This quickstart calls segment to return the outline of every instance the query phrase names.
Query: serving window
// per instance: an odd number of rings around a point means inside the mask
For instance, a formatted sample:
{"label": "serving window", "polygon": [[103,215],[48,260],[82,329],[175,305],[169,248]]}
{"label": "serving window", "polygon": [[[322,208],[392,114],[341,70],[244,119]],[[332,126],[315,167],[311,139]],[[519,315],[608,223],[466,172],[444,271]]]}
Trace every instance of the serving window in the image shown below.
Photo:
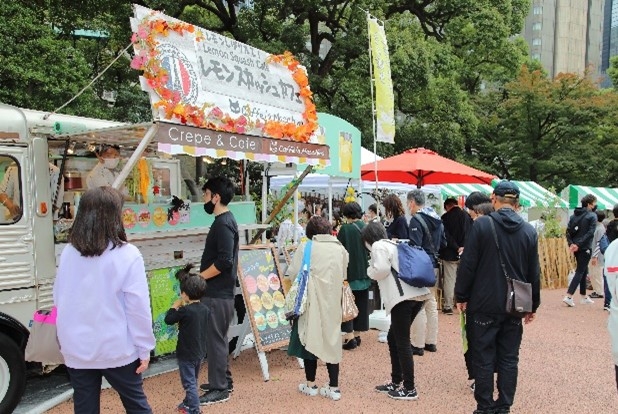
{"label": "serving window", "polygon": [[21,184],[21,168],[17,160],[13,157],[8,155],[0,154],[0,225],[7,225],[15,223],[21,218],[22,214],[23,202]]}

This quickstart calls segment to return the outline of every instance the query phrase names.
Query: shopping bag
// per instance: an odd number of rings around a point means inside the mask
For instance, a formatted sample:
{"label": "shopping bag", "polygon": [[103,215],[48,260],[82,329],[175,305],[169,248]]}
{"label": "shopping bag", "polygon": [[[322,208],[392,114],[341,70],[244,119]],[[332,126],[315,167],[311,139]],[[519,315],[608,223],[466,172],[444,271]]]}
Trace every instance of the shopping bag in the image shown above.
{"label": "shopping bag", "polygon": [[64,364],[64,359],[60,351],[60,346],[57,337],[56,323],[57,313],[57,309],[54,305],[51,310],[39,310],[34,313],[29,337],[25,351],[25,361],[39,362],[45,365],[53,365]]}
{"label": "shopping bag", "polygon": [[307,286],[310,270],[310,259],[312,242],[308,241],[305,247],[302,264],[298,274],[293,282],[291,287],[287,294],[285,304],[285,315],[287,320],[296,320],[299,316],[303,314],[306,308],[307,294]]}
{"label": "shopping bag", "polygon": [[359,311],[355,303],[355,298],[352,290],[349,285],[347,281],[345,281],[342,288],[342,322],[346,322],[350,321],[354,319],[358,316]]}

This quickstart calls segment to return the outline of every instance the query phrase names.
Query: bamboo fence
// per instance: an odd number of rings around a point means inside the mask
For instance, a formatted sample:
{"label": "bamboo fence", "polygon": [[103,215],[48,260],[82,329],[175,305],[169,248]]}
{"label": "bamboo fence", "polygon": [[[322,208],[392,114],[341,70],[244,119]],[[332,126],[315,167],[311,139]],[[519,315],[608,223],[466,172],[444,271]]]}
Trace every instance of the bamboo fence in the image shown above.
{"label": "bamboo fence", "polygon": [[570,253],[567,242],[565,237],[557,238],[548,238],[540,237],[538,249],[539,253],[539,258],[541,270],[541,287],[553,289],[560,288],[566,288],[568,285],[568,277],[569,271],[575,268],[575,260],[573,254]]}

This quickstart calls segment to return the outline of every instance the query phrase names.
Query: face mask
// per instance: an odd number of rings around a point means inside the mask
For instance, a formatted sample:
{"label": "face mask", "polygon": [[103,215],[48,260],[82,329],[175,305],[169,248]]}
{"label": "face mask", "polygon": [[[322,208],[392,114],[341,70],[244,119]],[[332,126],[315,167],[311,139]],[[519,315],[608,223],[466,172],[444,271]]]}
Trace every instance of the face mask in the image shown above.
{"label": "face mask", "polygon": [[596,211],[598,206],[596,204],[592,209],[591,211],[594,212]]}
{"label": "face mask", "polygon": [[118,166],[120,159],[118,158],[105,158],[104,161],[104,166],[108,169],[114,169]]}
{"label": "face mask", "polygon": [[215,206],[211,199],[209,202],[208,202],[203,205],[204,209],[205,212],[210,215],[213,214]]}
{"label": "face mask", "polygon": [[372,245],[370,245],[370,244],[366,242],[364,243],[367,250],[370,251],[372,250]]}

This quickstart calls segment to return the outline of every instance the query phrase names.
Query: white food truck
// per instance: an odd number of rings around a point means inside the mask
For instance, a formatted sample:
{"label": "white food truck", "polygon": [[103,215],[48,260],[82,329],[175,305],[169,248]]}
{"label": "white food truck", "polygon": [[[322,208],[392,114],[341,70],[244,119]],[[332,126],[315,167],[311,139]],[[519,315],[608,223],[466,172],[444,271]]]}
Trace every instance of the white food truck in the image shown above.
{"label": "white food truck", "polygon": [[[11,412],[23,395],[26,379],[24,352],[34,311],[52,307],[52,291],[57,261],[66,243],[66,236],[78,207],[80,194],[85,191],[87,172],[98,162],[91,152],[100,144],[119,145],[124,163],[113,187],[126,187],[131,199],[123,206],[123,222],[129,241],[139,247],[144,258],[149,281],[154,330],[157,341],[155,356],[174,351],[176,336],[161,320],[178,288],[172,285],[174,271],[188,262],[199,263],[206,235],[212,219],[203,213],[202,203],[188,201],[189,195],[183,194],[179,158],[165,153],[165,149],[184,137],[215,137],[220,144],[229,149],[224,156],[239,159],[254,158],[246,151],[229,151],[240,142],[267,160],[298,160],[284,154],[301,144],[292,141],[278,140],[277,145],[268,145],[272,139],[219,132],[163,122],[130,125],[101,120],[33,111],[0,104],[0,201],[10,196],[12,204],[19,207],[18,211],[9,211],[3,202],[0,206],[0,413]],[[253,201],[234,201],[229,205],[239,224],[242,245],[251,239],[253,231],[267,227],[256,223],[256,207]],[[328,156],[328,146],[304,143],[306,147],[320,150],[315,162],[323,162]],[[201,143],[192,142],[189,152],[213,145],[213,140],[203,139]],[[170,205],[170,199],[175,195],[186,202],[180,208]],[[52,195],[56,192],[63,198],[54,202]],[[59,170],[61,179],[55,182]]]}

